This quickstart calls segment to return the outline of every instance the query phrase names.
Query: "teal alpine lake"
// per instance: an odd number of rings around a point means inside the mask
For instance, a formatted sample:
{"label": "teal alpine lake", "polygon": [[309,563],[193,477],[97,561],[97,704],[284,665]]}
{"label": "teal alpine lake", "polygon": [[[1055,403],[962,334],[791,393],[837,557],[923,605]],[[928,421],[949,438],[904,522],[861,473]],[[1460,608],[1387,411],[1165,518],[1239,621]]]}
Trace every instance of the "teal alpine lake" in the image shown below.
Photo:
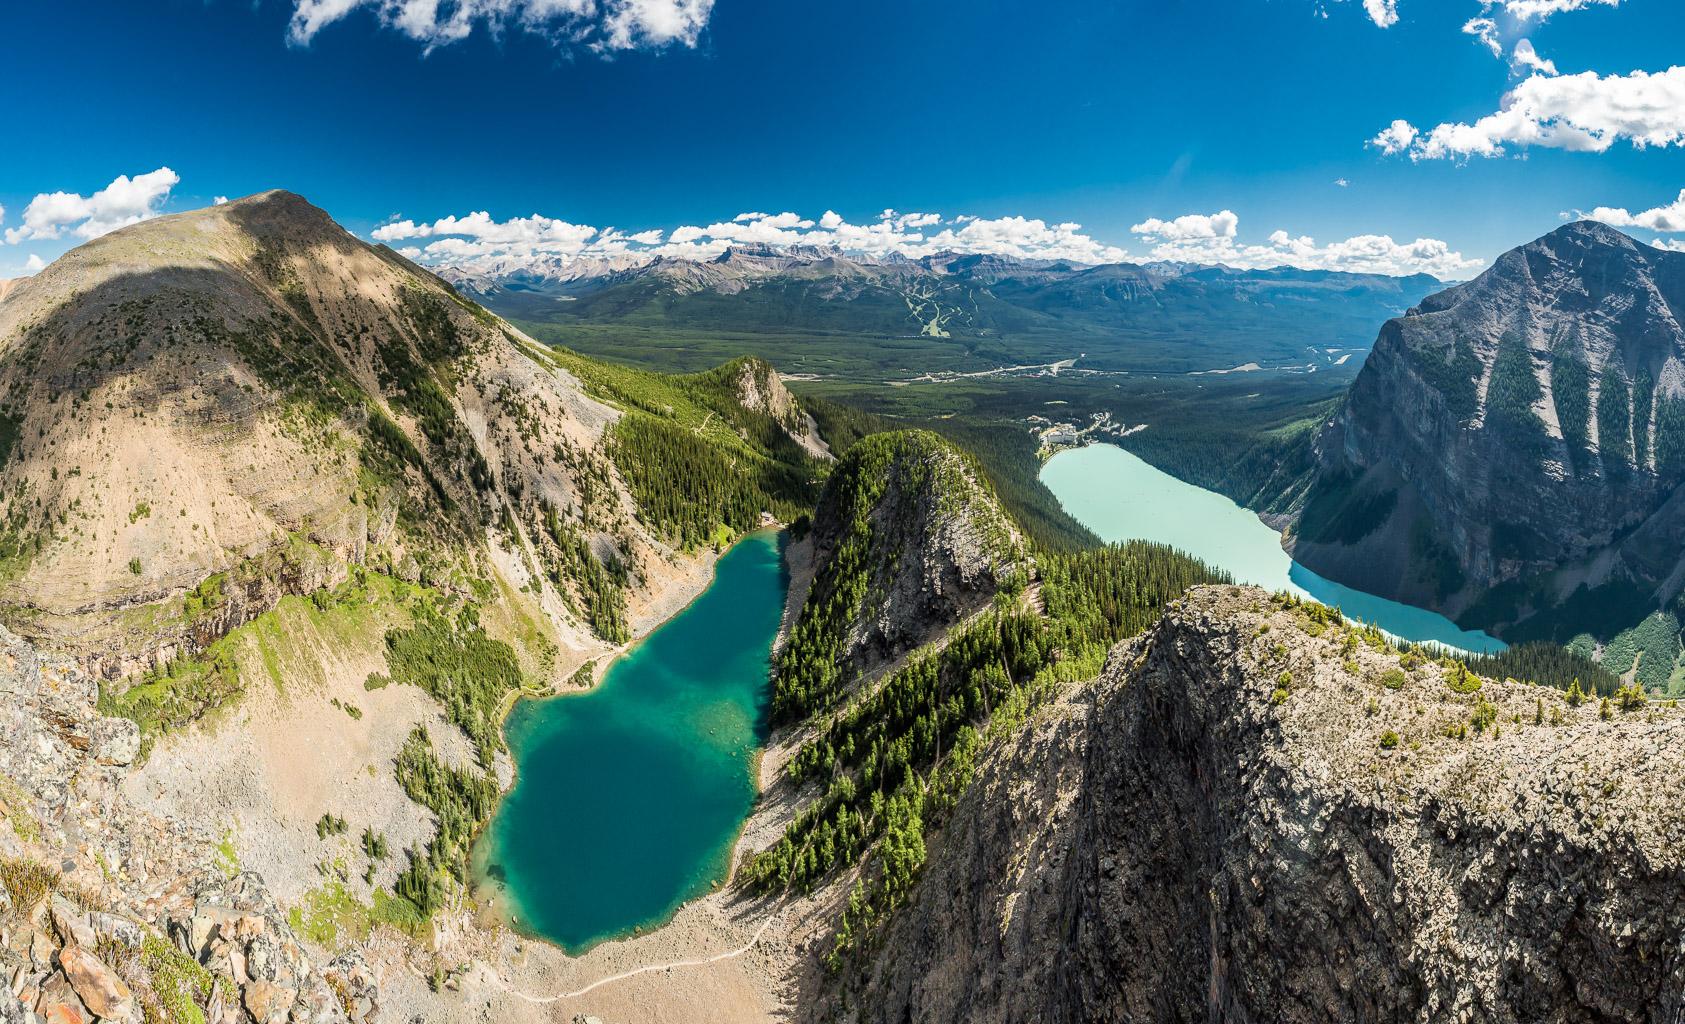
{"label": "teal alpine lake", "polygon": [[757,795],[752,766],[766,736],[771,646],[780,625],[788,581],[782,558],[782,534],[763,530],[743,538],[719,559],[711,584],[697,599],[610,666],[600,684],[585,693],[518,702],[504,727],[518,774],[475,852],[481,883],[492,885],[519,930],[551,941],[571,952],[665,922],[679,906],[725,880],[733,845]]}
{"label": "teal alpine lake", "polygon": [[1375,625],[1401,639],[1418,642],[1432,642],[1475,653],[1496,652],[1506,645],[1482,631],[1464,630],[1443,615],[1355,590],[1324,578],[1293,561],[1281,547],[1279,535],[1254,514],[1225,497],[1173,477],[1118,446],[1099,444],[1055,453],[1044,465],[1040,477],[1068,513],[1108,543],[1140,538],[1174,546],[1232,574],[1237,581],[1294,593],[1340,609],[1347,615]]}

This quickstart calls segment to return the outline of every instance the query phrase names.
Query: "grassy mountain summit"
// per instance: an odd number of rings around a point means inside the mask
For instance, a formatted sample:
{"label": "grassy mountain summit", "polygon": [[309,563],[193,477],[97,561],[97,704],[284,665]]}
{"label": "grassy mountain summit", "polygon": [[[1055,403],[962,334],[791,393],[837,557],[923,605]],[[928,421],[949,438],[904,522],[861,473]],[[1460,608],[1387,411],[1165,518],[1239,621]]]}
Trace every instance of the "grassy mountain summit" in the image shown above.
{"label": "grassy mountain summit", "polygon": [[[284,593],[301,593],[340,581],[345,563],[379,565],[407,578],[462,591],[497,572],[575,646],[625,636],[626,603],[652,565],[724,528],[740,531],[780,501],[805,503],[807,453],[785,432],[794,408],[749,409],[725,377],[673,379],[610,369],[538,345],[394,253],[354,238],[297,195],[272,192],[138,225],[86,244],[19,286],[0,309],[0,404],[4,407],[0,605],[19,630],[87,656],[107,676],[201,648]],[[641,459],[663,444],[677,467],[714,459],[669,496],[699,508],[685,525],[649,506]]]}

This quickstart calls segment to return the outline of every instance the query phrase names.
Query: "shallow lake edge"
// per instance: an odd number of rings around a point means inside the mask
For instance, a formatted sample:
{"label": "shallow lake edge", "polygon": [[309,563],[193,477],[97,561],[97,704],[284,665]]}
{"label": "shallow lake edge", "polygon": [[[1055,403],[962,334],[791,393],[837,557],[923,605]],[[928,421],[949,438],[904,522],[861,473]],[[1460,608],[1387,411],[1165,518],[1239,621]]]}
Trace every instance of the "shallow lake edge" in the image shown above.
{"label": "shallow lake edge", "polygon": [[[493,915],[497,924],[507,927],[523,939],[541,942],[575,959],[604,944],[647,936],[669,925],[686,906],[729,887],[739,866],[735,851],[753,817],[753,809],[738,823],[729,842],[725,875],[703,892],[679,901],[656,919],[572,948],[533,930],[513,911],[509,887],[486,874],[486,858],[482,856],[491,826],[520,779],[520,767],[505,733],[510,716],[523,701],[538,703],[588,696],[598,691],[612,667],[689,610],[717,583],[717,564],[744,541],[762,534],[777,534],[779,568],[788,591],[791,570],[788,561],[789,525],[780,523],[741,532],[714,556],[706,582],[668,615],[655,622],[642,634],[619,645],[597,659],[590,686],[560,692],[519,689],[508,693],[499,709],[498,734],[509,757],[510,771],[508,785],[501,788],[491,813],[472,834],[470,857],[470,878],[466,892],[475,917],[483,922],[482,912]],[[771,735],[756,746],[746,762],[756,805],[764,794],[760,782],[761,766]],[[782,619],[773,639],[773,652],[784,631]],[[771,686],[770,672],[764,685]]]}

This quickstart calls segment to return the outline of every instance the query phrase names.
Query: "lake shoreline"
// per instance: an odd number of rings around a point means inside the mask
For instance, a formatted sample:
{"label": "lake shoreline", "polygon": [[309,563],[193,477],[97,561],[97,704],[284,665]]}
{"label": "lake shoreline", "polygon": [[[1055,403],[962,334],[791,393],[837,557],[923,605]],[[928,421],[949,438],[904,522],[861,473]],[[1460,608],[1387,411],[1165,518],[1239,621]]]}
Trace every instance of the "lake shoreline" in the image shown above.
{"label": "lake shoreline", "polygon": [[1431,644],[1462,653],[1492,653],[1507,648],[1502,641],[1479,630],[1466,630],[1438,612],[1382,598],[1326,579],[1294,561],[1274,523],[1222,495],[1174,477],[1118,445],[1099,443],[1059,451],[1044,462],[1038,475],[1068,514],[1108,543],[1137,539],[1167,544],[1231,574],[1237,582],[1258,585],[1272,591],[1284,591],[1338,609],[1349,618],[1372,624],[1405,642]]}
{"label": "lake shoreline", "polygon": [[[555,692],[518,691],[507,695],[499,727],[507,749],[510,768],[508,785],[503,788],[491,816],[475,837],[469,893],[483,925],[503,925],[525,940],[541,943],[574,960],[608,944],[646,938],[668,926],[689,907],[729,887],[738,866],[737,848],[761,801],[760,765],[772,733],[765,717],[770,694],[770,672],[748,684],[761,708],[759,718],[748,722],[751,734],[740,751],[734,742],[725,746],[726,756],[739,767],[734,776],[745,785],[749,805],[719,850],[717,868],[701,872],[711,877],[705,889],[689,892],[675,903],[624,928],[574,944],[552,936],[525,909],[505,870],[507,858],[499,853],[493,827],[501,814],[514,813],[509,804],[524,773],[516,753],[518,741],[510,737],[510,725],[525,700],[542,707],[557,698],[596,696],[610,677],[610,670],[628,663],[643,647],[701,603],[721,581],[720,566],[746,540],[761,537],[770,539],[778,577],[780,618],[768,643],[770,653],[783,633],[782,615],[794,573],[787,554],[791,542],[784,524],[773,524],[740,534],[708,561],[705,581],[689,590],[665,617],[650,623],[647,631],[600,656],[592,672],[592,685]],[[617,768],[604,762],[611,774]]]}

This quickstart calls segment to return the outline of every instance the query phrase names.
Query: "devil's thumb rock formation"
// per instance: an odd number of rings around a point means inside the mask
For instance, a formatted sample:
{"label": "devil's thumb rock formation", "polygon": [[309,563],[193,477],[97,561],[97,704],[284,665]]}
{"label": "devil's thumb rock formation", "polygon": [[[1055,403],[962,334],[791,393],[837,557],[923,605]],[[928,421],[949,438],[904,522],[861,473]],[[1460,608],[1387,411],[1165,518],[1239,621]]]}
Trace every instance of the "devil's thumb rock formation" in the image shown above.
{"label": "devil's thumb rock formation", "polygon": [[1479,679],[1457,665],[1404,656],[1326,613],[1241,587],[1195,590],[1148,633],[1115,648],[1101,677],[1053,706],[990,758],[931,853],[927,872],[873,958],[840,981],[842,1015],[865,1021],[1676,1021],[1685,1009],[1685,806],[1677,799],[1675,770],[1685,756],[1685,712],[1642,702],[1570,701],[1559,691]]}
{"label": "devil's thumb rock formation", "polygon": [[1029,572],[1021,538],[972,459],[936,434],[912,429],[872,435],[849,447],[828,479],[814,513],[812,531],[814,578],[779,665],[775,709],[781,714],[807,709],[861,672],[918,647],[986,605],[1003,586],[1023,584]]}

